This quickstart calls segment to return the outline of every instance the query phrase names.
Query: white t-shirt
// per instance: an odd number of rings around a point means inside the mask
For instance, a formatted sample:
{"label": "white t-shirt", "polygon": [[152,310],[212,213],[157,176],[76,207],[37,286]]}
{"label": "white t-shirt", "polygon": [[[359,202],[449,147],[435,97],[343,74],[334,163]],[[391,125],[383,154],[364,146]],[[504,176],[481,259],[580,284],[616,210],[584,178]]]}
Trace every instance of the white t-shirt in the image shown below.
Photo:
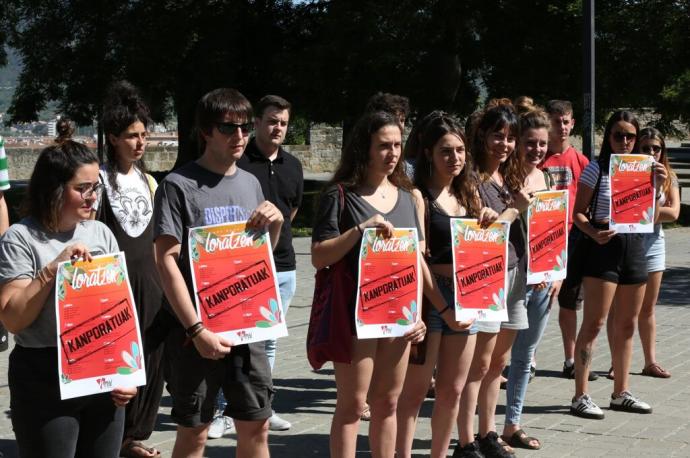
{"label": "white t-shirt", "polygon": [[[116,179],[118,186],[117,192],[112,188],[109,182],[106,170],[101,169],[100,174],[113,212],[124,231],[131,237],[137,237],[143,233],[153,215],[152,193],[154,195],[157,186],[155,180],[151,177],[135,170],[128,174],[117,173]],[[93,205],[95,211],[98,207],[99,201]],[[151,188],[148,187],[151,182]]]}

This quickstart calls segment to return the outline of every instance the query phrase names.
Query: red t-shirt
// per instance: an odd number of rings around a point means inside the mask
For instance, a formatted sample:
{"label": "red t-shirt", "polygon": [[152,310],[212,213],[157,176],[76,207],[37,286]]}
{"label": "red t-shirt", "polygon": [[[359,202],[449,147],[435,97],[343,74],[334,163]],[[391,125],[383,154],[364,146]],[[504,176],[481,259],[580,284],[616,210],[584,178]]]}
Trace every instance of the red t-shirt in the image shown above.
{"label": "red t-shirt", "polygon": [[568,189],[569,193],[569,213],[570,217],[569,226],[570,230],[573,221],[572,217],[578,182],[582,172],[589,163],[589,159],[570,145],[563,153],[559,154],[548,153],[544,161],[540,164],[539,168],[548,172],[554,183],[553,189],[562,190]]}

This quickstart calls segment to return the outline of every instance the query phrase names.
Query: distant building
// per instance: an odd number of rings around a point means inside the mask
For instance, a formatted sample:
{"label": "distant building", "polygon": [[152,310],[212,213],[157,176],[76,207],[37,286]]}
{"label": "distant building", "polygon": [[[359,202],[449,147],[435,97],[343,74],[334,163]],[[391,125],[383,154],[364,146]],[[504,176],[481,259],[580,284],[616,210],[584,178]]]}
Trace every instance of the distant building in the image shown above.
{"label": "distant building", "polygon": [[59,119],[60,118],[55,118],[55,119],[48,121],[47,128],[47,136],[50,137],[57,137],[56,124]]}

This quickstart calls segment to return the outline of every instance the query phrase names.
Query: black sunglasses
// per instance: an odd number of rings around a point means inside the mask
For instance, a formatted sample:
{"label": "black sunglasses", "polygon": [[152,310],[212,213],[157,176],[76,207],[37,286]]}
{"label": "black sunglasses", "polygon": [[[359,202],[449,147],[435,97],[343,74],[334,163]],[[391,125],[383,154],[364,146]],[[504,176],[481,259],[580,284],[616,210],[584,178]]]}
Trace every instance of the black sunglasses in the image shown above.
{"label": "black sunglasses", "polygon": [[643,153],[648,154],[652,154],[652,151],[655,155],[656,154],[660,153],[662,149],[660,145],[646,145],[641,148],[641,149]]}
{"label": "black sunglasses", "polygon": [[86,200],[90,198],[94,195],[99,196],[103,188],[103,184],[99,182],[91,184],[92,183],[86,183],[75,186],[75,188],[80,194],[83,200]]}
{"label": "black sunglasses", "polygon": [[232,135],[239,129],[243,136],[248,136],[252,131],[253,123],[247,123],[239,124],[228,122],[216,122],[215,124],[219,132],[225,135]]}
{"label": "black sunglasses", "polygon": [[615,141],[619,142],[631,140],[635,140],[636,136],[636,134],[635,133],[625,132],[619,132],[621,131],[612,133],[612,135]]}

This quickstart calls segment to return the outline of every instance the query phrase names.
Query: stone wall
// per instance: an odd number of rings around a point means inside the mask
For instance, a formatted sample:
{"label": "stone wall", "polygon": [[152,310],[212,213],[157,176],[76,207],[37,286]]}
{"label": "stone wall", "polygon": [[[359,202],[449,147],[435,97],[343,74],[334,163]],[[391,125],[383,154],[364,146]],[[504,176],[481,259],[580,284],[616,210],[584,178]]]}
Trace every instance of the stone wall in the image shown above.
{"label": "stone wall", "polygon": [[[310,145],[286,145],[285,149],[296,156],[302,162],[305,173],[319,174],[333,172],[338,164],[341,155],[342,135],[342,128],[321,124],[316,124],[310,130]],[[6,147],[10,177],[11,180],[28,180],[42,147]],[[172,170],[177,156],[177,147],[148,146],[146,150],[145,158],[147,169],[155,172]]]}

